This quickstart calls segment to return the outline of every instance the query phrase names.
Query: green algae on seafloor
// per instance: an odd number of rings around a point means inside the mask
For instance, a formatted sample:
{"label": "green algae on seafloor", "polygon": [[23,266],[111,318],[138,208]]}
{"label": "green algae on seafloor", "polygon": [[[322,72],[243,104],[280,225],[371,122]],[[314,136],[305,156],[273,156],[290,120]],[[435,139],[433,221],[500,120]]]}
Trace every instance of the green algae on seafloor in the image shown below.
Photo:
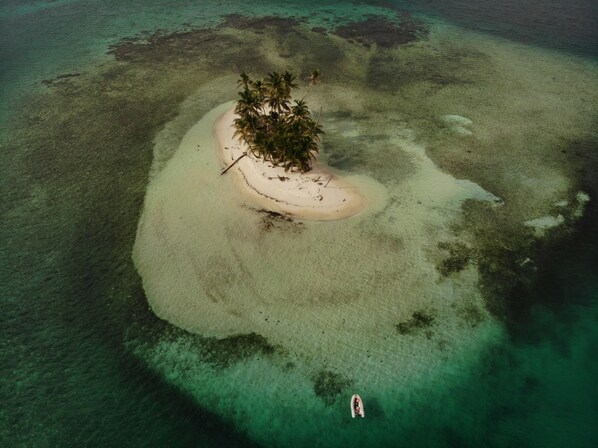
{"label": "green algae on seafloor", "polygon": [[423,329],[430,327],[434,321],[434,317],[422,311],[417,311],[413,313],[412,317],[407,320],[396,325],[397,330],[399,334],[404,335],[412,334]]}
{"label": "green algae on seafloor", "polygon": [[474,328],[481,324],[487,317],[485,312],[481,309],[475,306],[471,305],[465,305],[457,310],[458,314],[462,317],[464,323],[470,327]]}
{"label": "green algae on seafloor", "polygon": [[412,43],[427,37],[429,31],[426,24],[409,16],[405,16],[397,23],[383,16],[371,16],[361,21],[354,21],[337,27],[332,33],[351,42],[356,42],[368,47],[373,44],[381,48],[388,48],[400,45],[404,45]]}
{"label": "green algae on seafloor", "polygon": [[274,231],[274,230],[294,233],[301,232],[304,226],[303,222],[282,214],[268,210],[260,209],[259,212],[262,216],[262,228],[264,232]]}
{"label": "green algae on seafloor", "polygon": [[206,339],[201,342],[201,346],[204,353],[202,358],[205,362],[219,366],[226,366],[244,359],[260,355],[265,356],[273,354],[276,349],[262,336],[255,333],[241,335],[237,335],[221,339]]}
{"label": "green algae on seafloor", "polygon": [[321,370],[316,375],[314,379],[314,393],[323,400],[326,405],[331,405],[338,399],[350,395],[350,392],[349,388],[353,386],[353,382],[339,374],[329,370]]}
{"label": "green algae on seafloor", "polygon": [[446,276],[452,273],[462,271],[470,261],[471,257],[471,251],[465,244],[457,242],[458,243],[440,242],[438,245],[439,248],[448,252],[448,257],[444,258],[437,267],[438,271],[443,275]]}

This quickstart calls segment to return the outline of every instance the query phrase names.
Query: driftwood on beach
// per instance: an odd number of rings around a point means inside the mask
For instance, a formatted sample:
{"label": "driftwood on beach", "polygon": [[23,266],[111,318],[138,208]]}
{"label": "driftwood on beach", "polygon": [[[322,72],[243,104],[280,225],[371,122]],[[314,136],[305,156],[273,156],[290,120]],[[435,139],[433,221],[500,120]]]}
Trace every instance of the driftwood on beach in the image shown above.
{"label": "driftwood on beach", "polygon": [[230,165],[223,171],[222,171],[220,175],[224,175],[227,172],[238,162],[244,157],[247,155],[247,152],[245,152],[240,156]]}

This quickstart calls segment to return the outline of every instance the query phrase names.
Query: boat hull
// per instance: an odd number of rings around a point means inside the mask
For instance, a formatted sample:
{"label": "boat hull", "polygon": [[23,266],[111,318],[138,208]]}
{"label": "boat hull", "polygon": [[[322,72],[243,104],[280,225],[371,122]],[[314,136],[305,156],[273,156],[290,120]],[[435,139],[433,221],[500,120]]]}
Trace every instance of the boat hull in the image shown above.
{"label": "boat hull", "polygon": [[[364,418],[365,416],[363,402],[358,394],[354,394],[351,398],[351,403],[350,403],[352,419],[353,418],[359,417]],[[356,410],[356,401],[358,401],[359,404]]]}

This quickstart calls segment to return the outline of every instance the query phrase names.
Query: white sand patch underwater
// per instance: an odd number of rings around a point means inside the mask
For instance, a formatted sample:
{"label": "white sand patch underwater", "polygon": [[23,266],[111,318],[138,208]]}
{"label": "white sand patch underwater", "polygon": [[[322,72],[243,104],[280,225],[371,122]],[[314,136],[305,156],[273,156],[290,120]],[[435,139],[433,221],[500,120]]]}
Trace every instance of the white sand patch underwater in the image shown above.
{"label": "white sand patch underwater", "polygon": [[468,136],[473,135],[473,132],[466,127],[470,126],[474,122],[468,118],[457,115],[453,115],[449,114],[448,115],[444,115],[440,118],[446,125],[448,130],[453,133],[459,135]]}
{"label": "white sand patch underwater", "polygon": [[560,214],[556,216],[545,216],[531,220],[529,220],[524,223],[525,225],[533,228],[537,236],[543,236],[547,230],[558,226],[564,223],[565,221],[564,217]]}

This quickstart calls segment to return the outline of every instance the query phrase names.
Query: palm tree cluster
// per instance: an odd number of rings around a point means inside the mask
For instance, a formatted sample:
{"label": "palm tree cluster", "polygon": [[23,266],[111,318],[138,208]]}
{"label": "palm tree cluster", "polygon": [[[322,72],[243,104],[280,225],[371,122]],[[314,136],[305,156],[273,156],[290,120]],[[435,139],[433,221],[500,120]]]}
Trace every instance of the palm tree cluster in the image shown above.
{"label": "palm tree cluster", "polygon": [[[312,119],[311,114],[304,99],[291,101],[291,91],[298,86],[295,82],[296,77],[286,70],[285,73],[271,72],[266,79],[251,80],[245,72],[241,73],[238,85],[243,90],[239,92],[239,99],[236,104],[235,111],[237,117],[234,121],[236,137],[247,144],[252,154],[278,166],[283,166],[285,170],[294,169],[304,172],[311,170],[311,163],[319,149],[320,136],[323,132],[319,122]],[[319,80],[319,71],[315,70],[308,79],[308,91]]]}

